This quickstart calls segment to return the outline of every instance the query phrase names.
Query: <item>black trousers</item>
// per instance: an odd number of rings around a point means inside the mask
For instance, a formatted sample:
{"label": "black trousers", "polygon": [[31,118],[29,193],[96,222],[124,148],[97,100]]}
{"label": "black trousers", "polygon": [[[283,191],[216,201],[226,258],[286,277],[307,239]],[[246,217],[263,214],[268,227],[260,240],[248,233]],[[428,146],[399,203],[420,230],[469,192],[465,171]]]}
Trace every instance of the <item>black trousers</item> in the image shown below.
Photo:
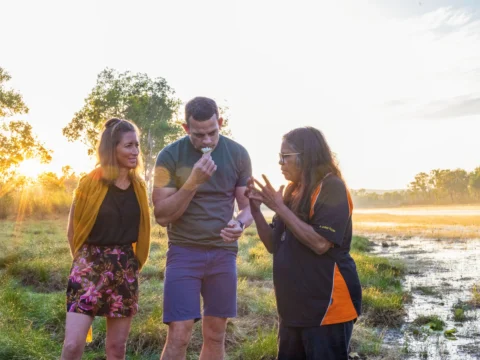
{"label": "black trousers", "polygon": [[352,333],[354,320],[348,322],[336,324],[313,327],[284,327],[280,325],[278,336],[278,360],[348,360],[348,349]]}

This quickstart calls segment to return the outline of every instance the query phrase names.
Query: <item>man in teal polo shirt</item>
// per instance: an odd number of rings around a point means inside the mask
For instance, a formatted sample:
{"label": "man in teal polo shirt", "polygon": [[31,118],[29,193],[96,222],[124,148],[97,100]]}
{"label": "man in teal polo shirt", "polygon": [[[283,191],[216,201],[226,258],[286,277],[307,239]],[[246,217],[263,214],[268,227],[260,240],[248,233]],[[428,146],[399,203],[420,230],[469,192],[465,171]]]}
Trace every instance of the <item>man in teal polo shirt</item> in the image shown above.
{"label": "man in teal polo shirt", "polygon": [[[236,289],[237,285],[236,258],[238,247],[237,241],[243,231],[252,221],[248,199],[244,195],[248,178],[252,175],[250,157],[244,147],[234,141],[219,134],[223,120],[220,116],[215,101],[204,97],[197,97],[186,103],[184,129],[188,135],[162,149],[156,160],[155,184],[152,196],[156,221],[168,229],[169,248],[167,254],[164,290],[164,322],[169,326],[167,339],[161,360],[185,359],[187,346],[190,339],[194,322],[202,318],[200,310],[200,294],[203,298],[203,343],[200,359],[207,360],[223,359],[225,354],[224,345],[227,318],[236,316]],[[235,199],[239,209],[238,215],[233,220]]]}

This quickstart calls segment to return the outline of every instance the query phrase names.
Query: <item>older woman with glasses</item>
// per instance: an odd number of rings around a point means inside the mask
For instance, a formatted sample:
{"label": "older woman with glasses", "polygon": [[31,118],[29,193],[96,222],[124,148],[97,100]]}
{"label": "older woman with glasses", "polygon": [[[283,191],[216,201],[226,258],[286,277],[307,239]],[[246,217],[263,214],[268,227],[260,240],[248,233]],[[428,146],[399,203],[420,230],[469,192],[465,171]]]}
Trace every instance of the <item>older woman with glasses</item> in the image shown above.
{"label": "older woman with glasses", "polygon": [[[349,253],[352,237],[352,204],[350,195],[328,145],[320,131],[310,127],[293,129],[284,136],[279,156],[282,173],[289,182],[284,192],[284,185],[276,191],[264,174],[264,184],[251,177],[246,191],[260,238],[269,252],[273,254],[273,277],[279,317],[279,339],[278,360],[315,359],[333,360],[348,359],[348,349],[354,323],[361,313],[361,288],[354,261]],[[268,224],[260,210],[262,203],[275,212],[272,224]]]}

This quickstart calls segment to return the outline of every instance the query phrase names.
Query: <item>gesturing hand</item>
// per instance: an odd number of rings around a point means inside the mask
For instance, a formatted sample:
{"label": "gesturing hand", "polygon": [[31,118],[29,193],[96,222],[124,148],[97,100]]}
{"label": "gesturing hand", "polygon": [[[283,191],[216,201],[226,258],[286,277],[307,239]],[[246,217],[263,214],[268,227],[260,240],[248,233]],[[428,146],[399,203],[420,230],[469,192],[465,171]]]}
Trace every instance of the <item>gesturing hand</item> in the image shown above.
{"label": "gesturing hand", "polygon": [[262,175],[266,185],[261,184],[258,180],[252,178],[255,184],[261,188],[259,189],[253,189],[249,195],[249,199],[252,201],[258,201],[265,204],[269,208],[276,213],[280,207],[284,205],[283,199],[283,195],[284,185],[280,186],[279,190],[275,190],[265,175]]}
{"label": "gesturing hand", "polygon": [[216,171],[217,167],[213,161],[210,153],[206,153],[196,162],[194,166],[190,175],[190,180],[193,185],[200,185],[207,181],[212,175]]}
{"label": "gesturing hand", "polygon": [[255,199],[253,195],[254,195],[257,190],[255,189],[254,182],[254,178],[250,177],[247,181],[246,189],[244,194],[249,200],[250,207],[251,211],[260,211],[260,207],[263,201]]}

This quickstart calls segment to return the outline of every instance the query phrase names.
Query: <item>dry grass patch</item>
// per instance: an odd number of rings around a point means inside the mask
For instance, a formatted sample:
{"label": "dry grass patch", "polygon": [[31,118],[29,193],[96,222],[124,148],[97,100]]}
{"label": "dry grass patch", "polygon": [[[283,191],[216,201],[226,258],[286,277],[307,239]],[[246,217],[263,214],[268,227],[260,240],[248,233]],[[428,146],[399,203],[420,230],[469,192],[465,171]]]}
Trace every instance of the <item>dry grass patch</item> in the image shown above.
{"label": "dry grass patch", "polygon": [[472,286],[472,297],[470,301],[469,302],[472,306],[476,308],[480,307],[480,284],[476,284]]}
{"label": "dry grass patch", "polygon": [[384,214],[376,214],[354,213],[353,217],[354,225],[354,231],[358,233],[381,233],[395,236],[406,237],[420,236],[430,238],[446,238],[459,239],[478,238],[480,233],[480,217],[455,215],[446,216],[442,215],[406,215]]}

